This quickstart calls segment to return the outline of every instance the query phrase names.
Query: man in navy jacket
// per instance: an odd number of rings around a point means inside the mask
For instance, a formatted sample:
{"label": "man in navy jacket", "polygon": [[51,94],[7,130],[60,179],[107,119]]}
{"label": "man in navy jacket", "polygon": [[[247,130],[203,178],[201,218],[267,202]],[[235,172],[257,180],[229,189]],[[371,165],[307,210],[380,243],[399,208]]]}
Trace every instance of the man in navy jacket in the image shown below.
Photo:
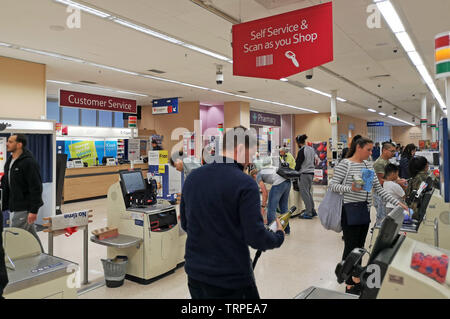
{"label": "man in navy jacket", "polygon": [[185,261],[185,270],[188,276],[188,286],[193,299],[217,298],[238,299],[258,299],[259,295],[256,287],[248,245],[259,250],[266,250],[280,247],[284,240],[284,232],[277,218],[278,229],[276,233],[271,232],[265,228],[261,214],[259,190],[254,180],[243,172],[244,166],[249,164],[251,156],[256,150],[256,137],[243,127],[236,127],[225,134],[223,141],[224,148],[222,157],[216,157],[214,163],[205,165],[193,171],[187,178],[183,188],[180,206],[181,226],[187,233]]}

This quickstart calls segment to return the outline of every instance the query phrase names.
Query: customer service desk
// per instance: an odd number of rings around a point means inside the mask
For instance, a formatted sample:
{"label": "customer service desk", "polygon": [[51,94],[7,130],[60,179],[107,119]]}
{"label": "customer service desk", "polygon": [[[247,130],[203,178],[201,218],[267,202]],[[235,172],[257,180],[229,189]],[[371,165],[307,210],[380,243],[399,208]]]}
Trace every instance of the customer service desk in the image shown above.
{"label": "customer service desk", "polygon": [[[99,166],[80,168],[70,168],[66,169],[64,184],[63,197],[64,202],[79,200],[103,196],[107,195],[110,186],[119,180],[118,172],[121,170],[127,170],[131,168],[131,164],[122,164],[124,165],[112,166]],[[134,168],[140,168],[145,178],[148,170],[148,164],[135,164]]]}

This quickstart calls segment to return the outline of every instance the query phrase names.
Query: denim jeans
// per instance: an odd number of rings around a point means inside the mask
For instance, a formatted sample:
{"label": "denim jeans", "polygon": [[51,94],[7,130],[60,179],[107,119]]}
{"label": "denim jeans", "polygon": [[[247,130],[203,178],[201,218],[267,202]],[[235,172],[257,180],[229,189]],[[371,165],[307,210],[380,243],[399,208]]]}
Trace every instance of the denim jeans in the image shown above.
{"label": "denim jeans", "polygon": [[373,204],[376,209],[377,214],[376,215],[376,225],[381,225],[382,220],[385,218],[386,214],[386,204],[381,197],[377,194],[373,194]]}
{"label": "denim jeans", "polygon": [[[273,185],[269,193],[268,203],[267,210],[267,214],[268,224],[275,220],[276,216],[276,210],[279,206],[281,214],[285,214],[288,210],[289,192],[290,194],[291,184],[290,180],[287,180],[282,183],[274,186]],[[288,224],[285,230],[286,232],[290,232],[290,228]]]}

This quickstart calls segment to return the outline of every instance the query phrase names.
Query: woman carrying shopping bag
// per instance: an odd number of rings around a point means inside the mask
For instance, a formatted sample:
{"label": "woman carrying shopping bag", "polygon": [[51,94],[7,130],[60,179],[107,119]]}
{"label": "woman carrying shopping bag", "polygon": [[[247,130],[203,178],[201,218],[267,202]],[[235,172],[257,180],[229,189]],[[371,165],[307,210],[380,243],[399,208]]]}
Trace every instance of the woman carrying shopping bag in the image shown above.
{"label": "woman carrying shopping bag", "polygon": [[[344,238],[345,247],[342,258],[344,260],[354,248],[364,248],[370,222],[370,208],[372,200],[372,196],[371,189],[363,189],[361,182],[361,176],[363,176],[363,170],[373,170],[372,164],[367,162],[372,153],[373,146],[373,142],[366,138],[359,138],[352,146],[346,159],[340,162],[335,168],[333,177],[328,187],[330,191],[343,194],[343,202],[341,216],[341,222]],[[373,188],[375,192],[387,202],[400,206],[407,210],[409,208],[384,191],[377,178],[373,178]],[[352,277],[347,280],[346,293],[360,294],[361,289],[360,284],[360,278]]]}

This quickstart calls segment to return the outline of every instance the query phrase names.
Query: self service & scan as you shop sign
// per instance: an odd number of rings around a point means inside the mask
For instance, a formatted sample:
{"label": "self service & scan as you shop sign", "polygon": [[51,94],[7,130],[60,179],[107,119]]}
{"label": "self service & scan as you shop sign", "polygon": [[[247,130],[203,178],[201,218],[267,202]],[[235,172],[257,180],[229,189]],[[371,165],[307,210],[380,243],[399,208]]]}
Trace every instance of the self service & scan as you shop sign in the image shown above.
{"label": "self service & scan as you shop sign", "polygon": [[236,25],[232,27],[233,41],[233,75],[273,79],[281,79],[333,61],[333,34],[332,1],[323,4]]}

